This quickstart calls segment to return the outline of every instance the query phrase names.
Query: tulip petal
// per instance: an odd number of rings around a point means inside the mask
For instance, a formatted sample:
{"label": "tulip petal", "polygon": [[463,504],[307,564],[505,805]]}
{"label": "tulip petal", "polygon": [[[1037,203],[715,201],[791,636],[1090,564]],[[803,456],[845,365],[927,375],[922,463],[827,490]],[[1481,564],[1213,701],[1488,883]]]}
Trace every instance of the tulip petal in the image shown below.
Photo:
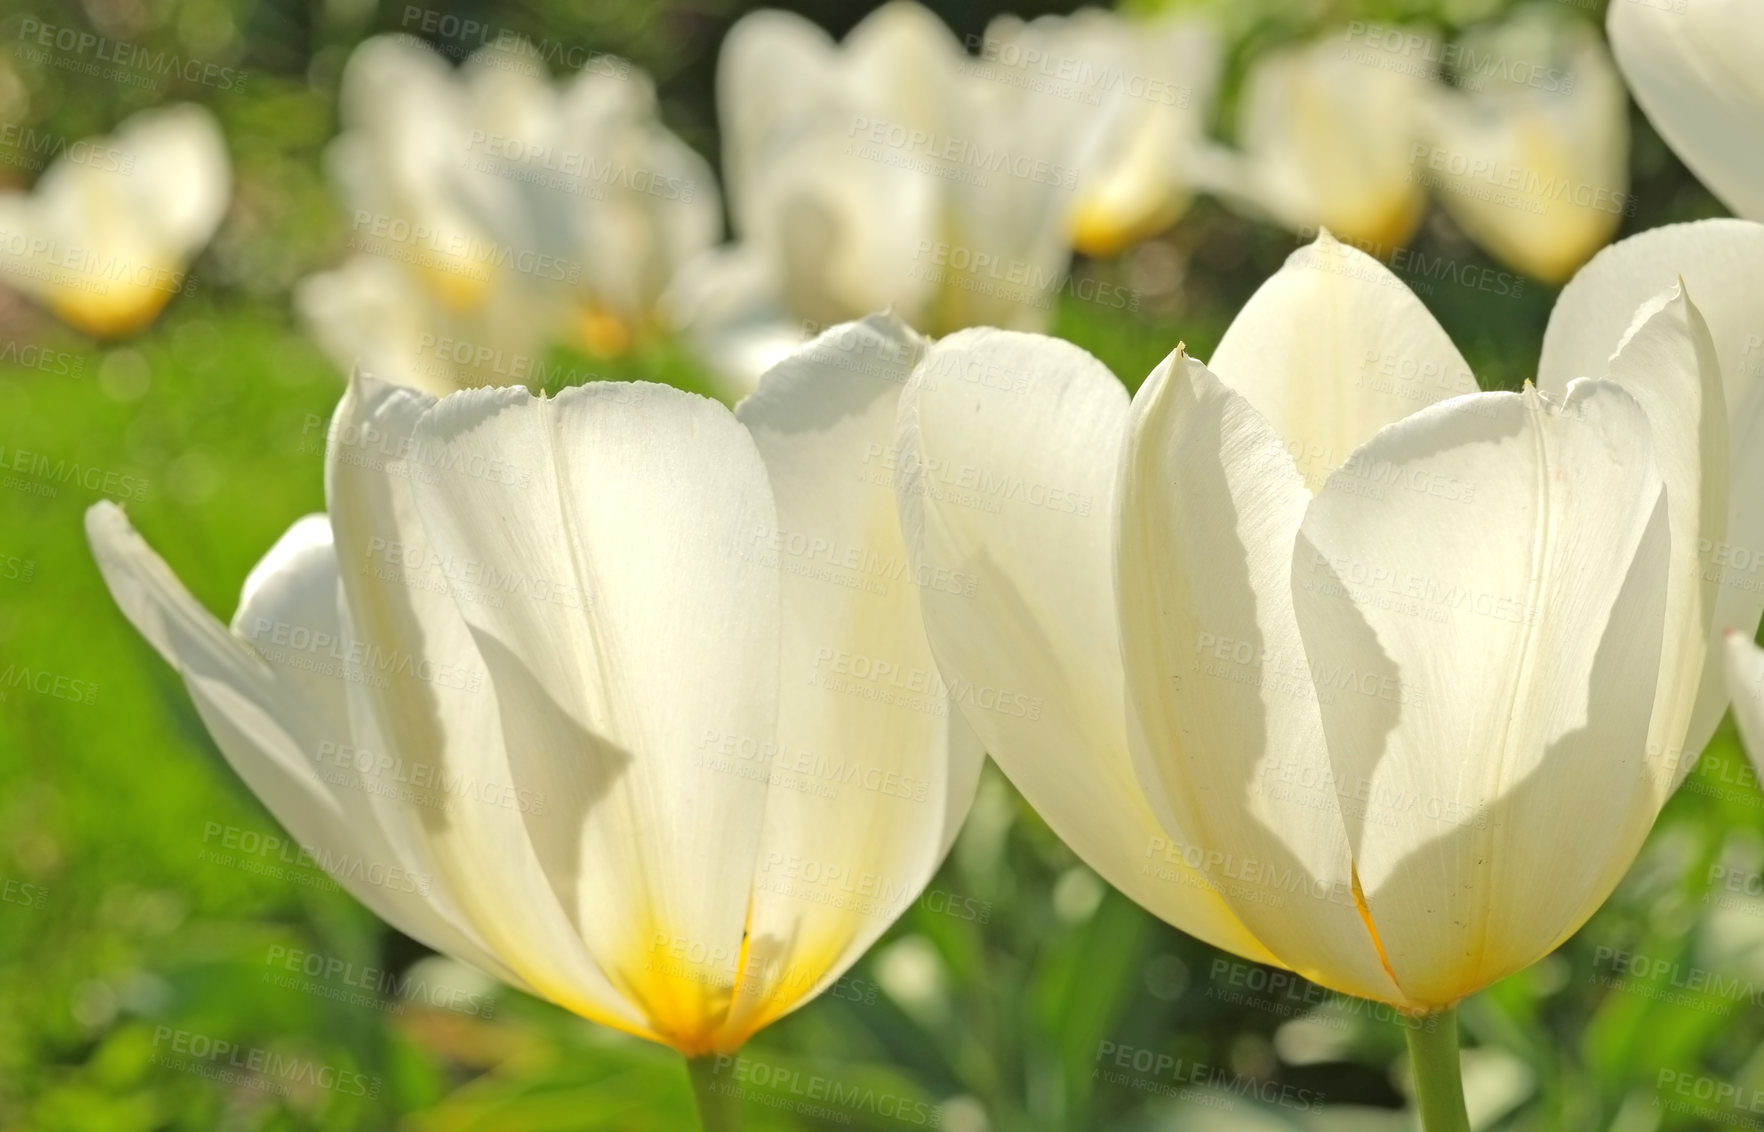
{"label": "tulip petal", "polygon": [[723,40],[718,61],[716,102],[723,139],[725,187],[736,229],[750,233],[756,226],[759,188],[755,182],[789,125],[789,114],[807,90],[813,90],[831,74],[835,48],[832,40],[818,25],[794,13],[772,9],[758,9],[737,20]]}
{"label": "tulip petal", "polygon": [[1123,710],[1123,675],[1112,581],[1112,519],[1128,398],[1119,380],[1087,353],[1058,339],[977,328],[933,344],[902,397],[898,451],[876,454],[872,475],[893,480],[915,572],[951,582],[927,587],[920,594],[933,653],[946,683],[975,691],[962,702],[965,717],[1016,787],[1082,860],[1135,901],[1188,934],[1258,961],[1277,962],[1186,860],[1143,798],[1129,754]]}
{"label": "tulip petal", "polygon": [[1729,505],[1728,423],[1721,378],[1710,331],[1680,285],[1644,305],[1611,363],[1609,378],[1635,397],[1649,419],[1653,453],[1667,492],[1672,548],[1662,673],[1651,728],[1649,750],[1663,793],[1681,782],[1718,724],[1727,700],[1721,675],[1720,632],[1714,623],[1721,597],[1721,572],[1703,569],[1701,548],[1725,544]]}
{"label": "tulip petal", "polygon": [[330,658],[319,645],[314,656],[286,632],[295,627],[336,642],[345,636],[340,618],[337,567],[328,526],[321,515],[299,520],[251,573],[231,632],[200,606],[114,504],[103,501],[87,511],[86,529],[97,563],[121,611],[184,680],[207,729],[233,769],[294,838],[358,900],[400,930],[430,946],[477,965],[516,986],[524,985],[486,947],[469,925],[441,910],[436,891],[446,880],[406,868],[406,858],[380,836],[350,770],[334,757],[329,773],[317,770],[329,753],[350,749],[352,737],[339,672],[324,672]]}
{"label": "tulip petal", "polygon": [[1470,368],[1439,324],[1409,289],[1380,262],[1324,233],[1312,244],[1291,254],[1282,268],[1258,289],[1229,327],[1207,368],[1243,397],[1283,438],[1308,486],[1314,488],[1381,427],[1442,399],[1478,391]]}
{"label": "tulip petal", "polygon": [[1453,46],[1462,60],[1531,60],[1521,79],[1498,77],[1492,83],[1472,64],[1469,89],[1438,86],[1425,101],[1429,146],[1414,160],[1414,172],[1467,235],[1496,258],[1533,278],[1560,284],[1610,239],[1631,207],[1628,192],[1628,107],[1622,82],[1597,32],[1573,15],[1548,13],[1533,5],[1490,29],[1473,32]]}
{"label": "tulip petal", "polygon": [[754,535],[776,523],[765,467],[746,432],[719,404],[658,385],[592,383],[544,400],[515,387],[458,393],[425,412],[414,431],[417,449],[433,474],[412,477],[423,528],[438,553],[489,578],[530,579],[497,601],[473,601],[456,585],[455,598],[494,684],[507,750],[547,787],[546,837],[535,830],[540,857],[602,971],[669,1042],[688,1054],[704,1052],[728,1007],[738,968],[768,790],[766,781],[705,773],[700,761],[709,736],[770,737],[776,722],[780,602],[777,573],[740,556]]}
{"label": "tulip petal", "polygon": [[1738,215],[1764,221],[1764,80],[1757,63],[1764,55],[1764,25],[1750,0],[1698,0],[1688,4],[1629,2],[1610,5],[1606,26],[1613,52],[1636,100],[1669,145],[1716,195]]}
{"label": "tulip petal", "polygon": [[1755,767],[1764,767],[1764,651],[1742,633],[1733,632],[1726,635],[1727,651],[1726,663],[1727,684],[1732,700],[1734,719],[1742,739]]}
{"label": "tulip petal", "polygon": [[[1414,231],[1425,210],[1425,194],[1412,167],[1413,145],[1420,132],[1419,107],[1432,80],[1431,51],[1418,53],[1420,70],[1367,65],[1358,48],[1333,36],[1301,46],[1276,50],[1256,59],[1245,80],[1238,111],[1241,160],[1224,162],[1224,187],[1247,193],[1251,202],[1292,229],[1330,229],[1351,242],[1369,244],[1383,256],[1404,243]],[[1367,26],[1367,39],[1403,35],[1388,27]]]}
{"label": "tulip petal", "polygon": [[230,201],[231,173],[222,133],[210,112],[195,104],[173,104],[132,117],[116,139],[117,148],[129,152],[134,160],[129,175],[130,190],[138,197],[141,219],[151,225],[155,238],[163,242],[168,254],[181,262],[205,245],[220,223]]}
{"label": "tulip petal", "polygon": [[776,529],[751,531],[740,552],[779,573],[784,613],[777,744],[752,736],[706,736],[700,752],[706,774],[758,774],[770,780],[740,998],[722,1034],[721,1048],[737,1048],[746,1036],[831,983],[916,899],[939,865],[969,808],[984,758],[936,670],[920,614],[920,593],[960,582],[914,570],[904,547],[891,484],[875,472],[894,435],[899,394],[927,343],[892,315],[880,315],[832,329],[773,369],[737,411],[765,459],[778,509]]}
{"label": "tulip petal", "polygon": [[[1764,612],[1764,493],[1755,488],[1764,481],[1764,310],[1755,299],[1764,292],[1764,225],[1742,220],[1720,219],[1655,228],[1608,247],[1566,286],[1550,316],[1539,366],[1539,387],[1558,395],[1574,377],[1614,377],[1635,392],[1643,383],[1675,379],[1685,387],[1678,393],[1660,395],[1675,412],[1695,416],[1701,403],[1690,390],[1683,363],[1669,364],[1656,376],[1646,366],[1622,365],[1615,356],[1628,339],[1639,308],[1682,282],[1685,298],[1705,322],[1725,391],[1728,471],[1726,516],[1718,534],[1710,519],[1708,533],[1699,535],[1695,547],[1702,576],[1717,583],[1701,685],[1687,730],[1681,733],[1680,781],[1714,732],[1725,705],[1716,655],[1721,631],[1734,627],[1750,637]],[[1669,506],[1676,506],[1686,491],[1668,479]]]}
{"label": "tulip petal", "polygon": [[1352,799],[1332,786],[1318,705],[1289,594],[1294,539],[1310,496],[1278,436],[1245,398],[1179,349],[1152,374],[1134,399],[1122,474],[1117,567],[1130,740],[1144,790],[1205,862],[1204,874],[1253,933],[1286,965],[1316,982],[1350,994],[1408,1005],[1384,966],[1358,905],[1342,810]]}
{"label": "tulip petal", "polygon": [[524,703],[501,696],[458,606],[523,599],[536,590],[526,573],[491,576],[473,550],[442,546],[428,536],[419,518],[413,484],[440,477],[417,447],[412,430],[434,399],[405,388],[359,377],[350,384],[331,426],[327,456],[327,491],[344,592],[369,678],[350,682],[352,721],[359,745],[404,767],[423,768],[427,790],[381,789],[370,792],[377,819],[389,838],[415,856],[425,872],[448,878],[462,909],[507,965],[538,993],[586,1017],[645,1036],[656,1035],[599,971],[548,875],[544,849],[576,836],[575,782],[550,776],[508,738],[508,714],[526,710]]}
{"label": "tulip petal", "polygon": [[1480,395],[1436,406],[1383,430],[1332,477],[1305,514],[1292,567],[1293,596],[1310,666],[1343,690],[1323,703],[1323,721],[1336,781],[1363,785],[1368,804],[1348,821],[1359,885],[1395,978],[1411,998],[1441,1007],[1538,960],[1576,929],[1615,885],[1656,815],[1663,793],[1646,760],[1646,737],[1660,666],[1670,544],[1664,491],[1652,457],[1646,413],[1612,382],[1571,385],[1565,404],[1531,391]]}

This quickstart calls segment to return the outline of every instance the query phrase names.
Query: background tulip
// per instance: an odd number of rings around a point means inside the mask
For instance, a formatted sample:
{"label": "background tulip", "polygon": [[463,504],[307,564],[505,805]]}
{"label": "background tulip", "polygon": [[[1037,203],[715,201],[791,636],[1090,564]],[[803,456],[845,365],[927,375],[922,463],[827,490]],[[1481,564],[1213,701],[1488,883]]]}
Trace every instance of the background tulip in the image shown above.
{"label": "background tulip", "polygon": [[[1246,79],[1238,114],[1235,150],[1211,150],[1198,175],[1203,183],[1237,205],[1295,230],[1327,228],[1346,241],[1387,250],[1406,241],[1418,225],[1425,207],[1425,192],[1412,166],[1414,145],[1422,136],[1421,109],[1436,70],[1430,55],[1421,51],[1384,58],[1381,51],[1337,34],[1304,45],[1278,49],[1256,59]],[[1401,30],[1374,25],[1358,33],[1365,38],[1406,37]]]}
{"label": "background tulip", "polygon": [[[1574,383],[1559,402],[1538,391],[1479,394],[1467,365],[1416,298],[1377,262],[1326,237],[1297,253],[1246,305],[1206,367],[1176,350],[1132,399],[1095,359],[1060,341],[985,330],[950,336],[928,352],[901,407],[902,518],[921,564],[976,573],[989,600],[969,604],[926,595],[931,646],[949,678],[1025,690],[1050,704],[1035,727],[969,712],[977,734],[1029,800],[1093,868],[1178,927],[1252,959],[1284,965],[1315,982],[1419,1014],[1436,1012],[1552,951],[1591,914],[1623,873],[1674,783],[1674,767],[1649,753],[1683,745],[1715,613],[1694,549],[1726,529],[1726,429],[1714,348],[1697,310],[1677,287],[1641,306],[1605,380]],[[949,503],[936,489],[938,469],[968,467],[1009,493],[997,514]],[[1592,822],[1559,821],[1568,799]],[[992,371],[1017,381],[962,381]]]}
{"label": "background tulip", "polygon": [[1427,151],[1412,162],[1442,207],[1475,242],[1497,258],[1536,279],[1559,284],[1608,241],[1634,207],[1629,197],[1627,104],[1622,84],[1597,30],[1574,17],[1527,8],[1499,24],[1471,31],[1451,46],[1459,85],[1436,85],[1427,108]]}
{"label": "background tulip", "polygon": [[837,47],[821,29],[794,14],[765,10],[744,17],[729,33],[719,56],[718,87],[726,182],[737,241],[684,268],[670,301],[676,318],[735,388],[746,388],[767,362],[818,326],[888,308],[921,331],[936,334],[971,325],[1042,327],[1070,255],[1068,224],[1084,153],[1101,138],[1080,131],[1090,107],[1044,94],[978,68],[940,18],[910,0],[894,0],[868,15]]}
{"label": "background tulip", "polygon": [[550,343],[565,341],[596,355],[616,355],[655,330],[657,298],[680,263],[715,242],[721,230],[719,199],[708,164],[661,124],[649,78],[619,58],[591,57],[567,84],[553,85],[539,57],[517,44],[496,43],[478,50],[458,72],[430,48],[408,37],[388,36],[364,42],[345,68],[341,98],[344,132],[332,145],[329,164],[350,212],[350,259],[303,281],[296,301],[335,363],[441,394],[463,386],[527,381]]}
{"label": "background tulip", "polygon": [[1764,221],[1764,76],[1759,66],[1764,57],[1764,29],[1754,5],[1742,0],[1697,0],[1693,3],[1631,1],[1609,5],[1606,23],[1612,49],[1635,98],[1655,128],[1689,167],[1736,215]]}
{"label": "background tulip", "polygon": [[208,242],[226,210],[230,195],[230,170],[220,130],[206,109],[186,104],[145,111],[124,122],[114,135],[81,139],[57,158],[30,193],[0,192],[0,279],[43,304],[63,320],[89,334],[106,339],[134,334],[152,322],[172,296],[196,283],[187,273],[189,260]]}
{"label": "background tulip", "polygon": [[[898,390],[924,344],[898,322],[882,318],[836,328],[776,368],[740,412],[658,385],[601,383],[538,399],[518,387],[435,398],[358,377],[332,423],[326,480],[329,514],[301,519],[252,572],[230,629],[214,622],[108,502],[88,513],[91,544],[118,604],[152,645],[181,672],[210,732],[247,784],[348,890],[408,935],[595,1021],[674,1046],[691,1059],[736,1049],[755,1031],[826,989],[917,895],[949,846],[973,793],[981,755],[932,667],[887,483],[858,476],[892,431]],[[430,766],[436,781],[490,784],[532,804],[506,806],[383,787],[381,768]]]}
{"label": "background tulip", "polygon": [[968,69],[1001,81],[1008,79],[1029,85],[1049,99],[1066,99],[1073,108],[1057,115],[1054,124],[1086,139],[1077,159],[1078,177],[1070,219],[1073,246],[1085,255],[1110,256],[1173,225],[1193,203],[1190,167],[1205,138],[1223,71],[1221,36],[1212,21],[1188,12],[1139,20],[1092,7],[1067,17],[1045,16],[1027,22],[1007,15],[991,22]]}
{"label": "background tulip", "polygon": [[1755,766],[1764,761],[1764,652],[1744,634],[1736,632],[1727,636],[1727,686],[1732,699],[1734,719]]}

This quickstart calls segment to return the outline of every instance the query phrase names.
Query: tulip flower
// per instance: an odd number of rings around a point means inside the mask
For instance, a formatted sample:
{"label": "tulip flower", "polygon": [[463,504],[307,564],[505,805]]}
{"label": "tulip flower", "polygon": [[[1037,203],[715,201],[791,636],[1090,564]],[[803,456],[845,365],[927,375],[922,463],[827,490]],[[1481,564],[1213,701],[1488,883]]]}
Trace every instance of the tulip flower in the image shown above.
{"label": "tulip flower", "polygon": [[724,140],[724,177],[737,241],[686,266],[669,302],[675,320],[730,383],[750,386],[755,371],[815,327],[889,308],[922,332],[936,334],[971,325],[1044,326],[1069,258],[1068,221],[1082,166],[1084,109],[1026,88],[980,67],[936,16],[910,0],[895,0],[867,16],[838,46],[813,23],[789,13],[762,9],[739,20],[725,39],[719,62],[718,105]]}
{"label": "tulip flower", "polygon": [[1618,65],[1640,107],[1670,147],[1731,211],[1742,217],[1764,221],[1764,47],[1764,29],[1755,6],[1742,0],[1696,0],[1692,3],[1634,1],[1609,5],[1606,30]]}
{"label": "tulip flower", "polygon": [[981,753],[950,700],[979,694],[938,679],[918,612],[921,590],[968,587],[960,576],[913,573],[901,542],[886,462],[900,389],[925,344],[897,321],[880,317],[835,328],[778,366],[738,411],[661,385],[594,382],[542,399],[517,386],[466,391],[441,399],[365,377],[353,379],[332,422],[326,472],[327,513],[299,519],[251,573],[229,628],[207,614],[109,502],[87,512],[88,536],[121,611],[182,676],[211,735],[236,771],[306,850],[367,906],[412,938],[589,1019],[675,1048],[690,1059],[709,1121],[732,1102],[711,1061],[830,985],[919,893],[950,845],[976,786]]}
{"label": "tulip flower", "polygon": [[1628,189],[1628,118],[1623,86],[1596,30],[1576,18],[1529,9],[1497,25],[1465,36],[1452,46],[1457,86],[1437,85],[1430,101],[1426,145],[1417,151],[1413,165],[1437,200],[1471,238],[1494,257],[1533,278],[1559,285],[1609,240],[1632,207]]}
{"label": "tulip flower", "polygon": [[[519,382],[553,341],[568,341],[599,355],[615,355],[656,330],[658,297],[680,263],[717,241],[721,207],[709,166],[658,121],[654,88],[646,76],[621,60],[595,56],[561,89],[546,79],[543,60],[518,45],[496,43],[475,53],[457,73],[427,46],[405,36],[386,36],[363,43],[345,68],[340,101],[344,130],[329,153],[334,174],[350,209],[349,262],[303,282],[297,301],[316,336],[344,369],[364,366],[417,387],[444,393],[463,386]],[[384,320],[363,313],[397,308],[398,339],[388,343]]]}
{"label": "tulip flower", "polygon": [[190,103],[143,111],[124,122],[114,135],[81,139],[66,147],[29,193],[0,193],[0,279],[37,301],[73,327],[100,338],[132,335],[152,323],[173,295],[195,284],[187,272],[189,260],[209,241],[226,210],[230,194],[230,170],[220,130],[207,110]]}
{"label": "tulip flower", "polygon": [[1425,209],[1425,193],[1411,161],[1422,136],[1421,107],[1430,92],[1435,69],[1432,55],[1419,38],[1394,28],[1356,24],[1346,33],[1269,53],[1253,63],[1242,93],[1235,151],[1209,150],[1195,172],[1201,183],[1235,206],[1301,232],[1327,228],[1348,243],[1383,248],[1399,246],[1413,233]]}
{"label": "tulip flower", "polygon": [[1046,112],[1074,119],[1066,127],[1080,132],[1084,146],[1070,224],[1074,248],[1090,256],[1109,256],[1176,223],[1194,200],[1187,168],[1203,141],[1222,72],[1222,44],[1211,20],[1181,14],[1144,20],[1129,19],[1103,9],[1087,8],[1067,17],[1045,16],[1026,23],[1010,15],[993,20],[969,69],[996,80],[1020,84],[1039,96]]}
{"label": "tulip flower", "polygon": [[1726,537],[1727,426],[1714,347],[1687,289],[1676,284],[1619,314],[1628,333],[1565,391],[1479,392],[1468,366],[1423,305],[1377,261],[1326,236],[1294,254],[1239,313],[1207,366],[1177,348],[1132,398],[1102,364],[1064,341],[984,329],[955,334],[932,346],[902,400],[897,460],[902,519],[917,568],[973,574],[975,600],[924,595],[929,639],[945,679],[1010,688],[1044,703],[1037,722],[968,711],[978,737],[1029,801],[1090,867],[1158,916],[1217,947],[1444,1024],[1409,1030],[1427,1128],[1462,1127],[1452,1013],[1458,1000],[1550,953],[1586,920],[1619,880],[1677,779],[1660,752],[1682,747],[1700,694],[1716,603],[1698,568],[1697,547]]}

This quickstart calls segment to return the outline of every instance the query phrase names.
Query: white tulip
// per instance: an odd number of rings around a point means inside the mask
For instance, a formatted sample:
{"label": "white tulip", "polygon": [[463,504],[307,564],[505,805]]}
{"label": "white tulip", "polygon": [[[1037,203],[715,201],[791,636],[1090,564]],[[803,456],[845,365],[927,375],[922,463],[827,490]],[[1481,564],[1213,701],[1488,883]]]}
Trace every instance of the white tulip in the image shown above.
{"label": "white tulip", "polygon": [[1458,86],[1437,85],[1430,103],[1425,151],[1418,151],[1412,164],[1443,207],[1474,241],[1496,258],[1531,277],[1559,284],[1609,240],[1632,207],[1628,187],[1628,110],[1622,83],[1597,32],[1579,19],[1530,9],[1497,25],[1462,37],[1451,49]]}
{"label": "white tulip", "polygon": [[1690,295],[1677,285],[1606,316],[1628,331],[1566,392],[1480,393],[1463,358],[1419,301],[1376,261],[1327,237],[1293,255],[1235,319],[1208,366],[1176,350],[1134,395],[1083,350],[1051,339],[981,329],[933,345],[901,403],[901,514],[918,567],[975,575],[975,600],[925,594],[931,647],[947,679],[1015,689],[1045,704],[1036,723],[969,710],[976,733],[1025,796],[1093,869],[1172,925],[1249,959],[1285,966],[1322,985],[1419,1013],[1438,1011],[1553,950],[1586,920],[1622,875],[1672,788],[1696,703],[1716,620],[1714,594],[1700,580],[1696,548],[1725,539],[1728,431],[1713,344]]}
{"label": "white tulip", "polygon": [[1425,193],[1411,161],[1424,130],[1420,112],[1433,84],[1436,54],[1416,35],[1417,49],[1390,50],[1385,44],[1408,44],[1409,32],[1377,25],[1359,25],[1306,45],[1276,50],[1254,61],[1246,81],[1239,110],[1236,152],[1213,148],[1197,168],[1197,178],[1235,205],[1298,231],[1328,229],[1347,242],[1389,251],[1412,235],[1425,209]]}
{"label": "white tulip", "polygon": [[358,376],[334,418],[326,472],[328,513],[299,520],[250,575],[229,629],[204,611],[111,503],[93,507],[86,522],[97,561],[121,610],[182,676],[215,742],[253,791],[344,887],[405,934],[589,1019],[674,1046],[690,1057],[729,1050],[831,984],[917,895],[945,854],[975,791],[981,753],[950,702],[975,693],[939,681],[918,615],[919,592],[966,581],[909,569],[886,462],[899,392],[925,343],[896,321],[880,317],[836,328],[779,366],[737,411],[661,385],[594,383],[540,399],[517,387],[463,391],[441,400]]}
{"label": "white tulip", "polygon": [[1068,220],[1079,181],[1081,134],[1054,123],[1071,120],[1070,106],[979,71],[941,20],[911,0],[895,0],[870,14],[839,45],[801,16],[765,9],[742,18],[726,37],[719,62],[718,104],[724,139],[724,172],[738,242],[686,267],[672,299],[676,319],[698,343],[700,353],[736,384],[753,380],[738,367],[767,357],[811,328],[887,308],[928,334],[979,324],[1024,327],[1044,326],[1069,259]]}
{"label": "white tulip", "polygon": [[1203,140],[1221,77],[1223,47],[1212,21],[1187,13],[1142,20],[1126,18],[1104,9],[1087,8],[1067,17],[1045,16],[1026,23],[1013,16],[993,20],[969,69],[987,78],[1029,91],[1044,130],[1072,131],[1078,138],[1079,179],[1070,219],[1073,245],[1086,255],[1109,256],[1176,223],[1193,201],[1188,167]]}
{"label": "white tulip", "polygon": [[[375,367],[421,355],[422,370],[382,370],[383,377],[437,390],[526,380],[552,342],[569,341],[599,355],[617,354],[655,329],[657,299],[679,264],[713,244],[720,234],[720,203],[709,166],[659,122],[654,89],[645,75],[619,60],[596,56],[567,84],[553,85],[538,59],[514,46],[494,44],[475,53],[457,73],[429,48],[406,36],[387,36],[364,42],[345,67],[341,97],[342,132],[330,152],[331,167],[349,208],[351,261],[302,283],[300,306],[315,334],[341,367]],[[404,306],[396,343],[362,317],[363,306]],[[393,268],[359,265],[370,258]]]}
{"label": "white tulip", "polygon": [[117,337],[135,333],[152,323],[172,296],[195,285],[187,266],[217,229],[229,201],[231,173],[221,132],[209,112],[192,103],[144,111],[127,120],[114,135],[81,139],[66,148],[29,193],[0,193],[0,279],[42,303],[67,323],[96,337]]}
{"label": "white tulip", "polygon": [[1607,11],[1607,32],[1620,69],[1641,108],[1674,152],[1737,215],[1764,222],[1764,23],[1755,4],[1747,0],[1615,0]]}

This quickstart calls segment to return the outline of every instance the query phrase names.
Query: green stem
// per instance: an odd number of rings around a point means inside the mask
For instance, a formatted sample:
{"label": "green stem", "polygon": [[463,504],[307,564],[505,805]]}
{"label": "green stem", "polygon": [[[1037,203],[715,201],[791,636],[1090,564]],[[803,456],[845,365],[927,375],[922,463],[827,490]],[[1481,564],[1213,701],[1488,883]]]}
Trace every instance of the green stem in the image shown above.
{"label": "green stem", "polygon": [[1456,1008],[1452,1008],[1415,1020],[1416,1024],[1406,1029],[1415,1093],[1421,1115],[1424,1132],[1469,1132],[1470,1126],[1466,1109],[1461,1075]]}
{"label": "green stem", "polygon": [[740,1126],[739,1100],[734,1090],[732,1080],[718,1083],[716,1072],[716,1054],[687,1059],[686,1063],[703,1132],[739,1132]]}

